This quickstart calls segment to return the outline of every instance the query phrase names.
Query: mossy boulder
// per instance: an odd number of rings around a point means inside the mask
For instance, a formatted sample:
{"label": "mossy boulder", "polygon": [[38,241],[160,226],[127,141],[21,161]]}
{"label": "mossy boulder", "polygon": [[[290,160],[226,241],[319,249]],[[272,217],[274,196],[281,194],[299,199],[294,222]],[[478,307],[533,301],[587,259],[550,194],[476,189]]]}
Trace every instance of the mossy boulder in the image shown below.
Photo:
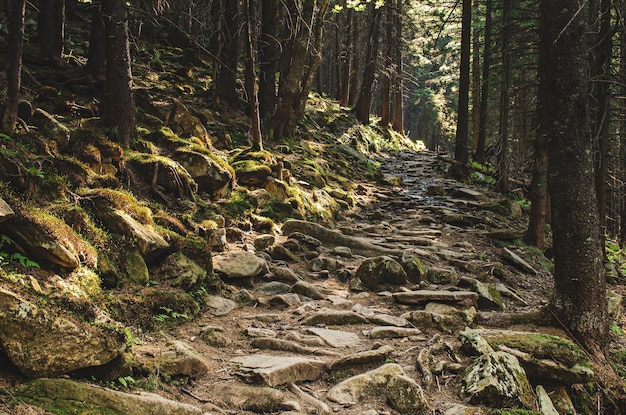
{"label": "mossy boulder", "polygon": [[208,193],[214,198],[222,197],[228,193],[235,179],[233,170],[227,165],[225,161],[220,162],[216,157],[183,148],[179,148],[175,154],[176,160],[186,169],[198,186],[198,191]]}
{"label": "mossy boulder", "polygon": [[247,159],[248,160],[241,160],[233,162],[231,165],[236,174],[238,184],[252,188],[260,188],[265,186],[268,178],[271,174],[272,170],[270,166],[259,161]]}
{"label": "mossy boulder", "polygon": [[397,286],[406,284],[407,280],[407,274],[402,265],[394,259],[388,256],[380,256],[369,258],[362,262],[356,272],[355,276],[363,282],[363,285],[370,289],[377,289],[385,285],[395,285]]}

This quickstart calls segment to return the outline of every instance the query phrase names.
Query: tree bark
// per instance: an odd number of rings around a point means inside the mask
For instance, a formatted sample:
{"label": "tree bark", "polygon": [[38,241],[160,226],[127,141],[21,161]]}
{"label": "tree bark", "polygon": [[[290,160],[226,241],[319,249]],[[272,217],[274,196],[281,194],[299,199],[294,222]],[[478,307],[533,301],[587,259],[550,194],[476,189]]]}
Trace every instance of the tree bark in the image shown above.
{"label": "tree bark", "polygon": [[535,138],[534,147],[534,163],[529,197],[531,204],[528,227],[523,238],[524,242],[529,245],[533,245],[542,250],[545,248],[545,234],[549,208],[548,181],[548,156],[546,146],[546,139],[544,130],[545,126],[539,126],[540,130]]}
{"label": "tree bark", "polygon": [[354,12],[351,8],[347,10],[346,17],[346,41],[342,56],[343,69],[342,72],[339,99],[339,105],[346,108],[349,104],[351,81],[351,77],[353,72],[354,50],[354,31],[353,26],[355,25]]}
{"label": "tree bark", "polygon": [[354,106],[354,110],[357,120],[364,124],[369,124],[370,120],[370,110],[376,71],[376,64],[378,53],[379,45],[381,13],[380,9],[376,7],[375,2],[370,2],[367,7],[371,17],[367,47],[366,58],[362,81],[357,101]]}
{"label": "tree bark", "polygon": [[131,67],[128,32],[126,2],[122,0],[103,0],[103,12],[105,17],[106,41],[106,79],[103,114],[105,125],[111,129],[118,142],[124,145],[129,148],[131,139],[136,133],[135,108],[132,88],[133,84]]}
{"label": "tree bark", "polygon": [[499,151],[497,157],[497,176],[496,189],[501,192],[504,193],[509,191],[508,168],[509,154],[509,137],[510,93],[509,88],[510,66],[510,52],[509,47],[510,43],[511,21],[510,23],[511,0],[502,0],[501,51],[502,76],[500,88],[500,107],[499,138]]}
{"label": "tree bark", "polygon": [[255,70],[255,50],[252,32],[252,20],[251,16],[255,9],[255,0],[243,0],[243,7],[245,15],[246,55],[245,78],[247,92],[250,110],[250,131],[252,144],[251,149],[255,151],[259,151],[263,150],[258,96],[258,87]]}
{"label": "tree bark", "polygon": [[9,19],[9,33],[7,49],[7,97],[5,107],[0,122],[2,131],[7,134],[12,135],[15,131],[17,120],[17,112],[20,95],[23,45],[25,18],[25,0],[14,0],[10,2]]}
{"label": "tree bark", "polygon": [[219,43],[217,79],[215,80],[216,90],[216,98],[219,102],[223,102],[232,107],[237,107],[238,99],[236,92],[237,79],[237,75],[239,36],[239,24],[238,19],[239,13],[238,0],[221,0],[222,21],[220,25],[221,30]]}
{"label": "tree bark", "polygon": [[281,46],[278,38],[279,34],[279,5],[277,0],[262,0],[261,5],[261,15],[262,13],[259,55],[259,102],[261,118],[265,122],[270,120],[276,105],[276,74],[278,71],[278,65]]}
{"label": "tree bark", "polygon": [[403,78],[402,27],[403,4],[402,0],[397,0],[395,7],[395,12],[393,18],[393,41],[392,45],[394,66],[394,70],[392,74],[392,130],[402,133],[404,132],[404,111],[403,88]]}
{"label": "tree bark", "polygon": [[576,14],[579,7],[577,0],[540,0],[540,24],[541,36],[540,59],[540,97],[542,125],[545,126],[548,154],[550,159],[548,182],[552,206],[552,218],[555,290],[552,305],[556,315],[574,335],[580,343],[593,353],[601,352],[607,344],[608,328],[606,286],[600,241],[598,212],[594,184],[593,161],[589,127],[588,99],[587,46],[585,40],[587,26],[582,16]]}
{"label": "tree bark", "polygon": [[105,25],[102,12],[102,5],[98,3],[94,5],[92,17],[91,29],[88,54],[88,60],[86,69],[88,75],[94,79],[100,79],[104,80],[106,77],[106,48]]}
{"label": "tree bark", "polygon": [[461,179],[467,177],[468,171],[464,166],[468,163],[469,159],[468,137],[469,129],[469,104],[470,70],[471,38],[471,0],[462,0],[462,26],[459,89],[458,105],[457,126],[455,140],[455,159],[458,163],[452,164],[448,172],[453,177]]}
{"label": "tree bark", "polygon": [[478,141],[478,137],[480,125],[480,113],[479,109],[480,105],[481,76],[480,69],[480,45],[478,7],[479,5],[478,0],[473,0],[472,37],[472,61],[471,65],[472,81],[471,93],[472,107],[472,112],[471,116],[472,122],[471,146],[475,151]]}
{"label": "tree bark", "polygon": [[59,62],[62,56],[64,44],[65,8],[65,0],[41,0],[39,3],[40,12],[38,18],[38,35],[40,47],[40,51],[43,57],[54,63]]}
{"label": "tree bark", "polygon": [[479,112],[479,127],[477,145],[475,157],[476,161],[481,164],[485,164],[485,152],[487,132],[488,105],[489,91],[489,85],[491,58],[492,17],[492,0],[486,0],[486,9],[485,26],[484,43],[483,60],[482,73],[481,98]]}
{"label": "tree bark", "polygon": [[382,79],[380,92],[381,106],[381,126],[386,127],[391,123],[391,89],[392,60],[393,29],[392,20],[392,16],[393,0],[385,0],[384,11],[384,24],[385,32],[384,41],[383,60],[384,66],[380,76]]}

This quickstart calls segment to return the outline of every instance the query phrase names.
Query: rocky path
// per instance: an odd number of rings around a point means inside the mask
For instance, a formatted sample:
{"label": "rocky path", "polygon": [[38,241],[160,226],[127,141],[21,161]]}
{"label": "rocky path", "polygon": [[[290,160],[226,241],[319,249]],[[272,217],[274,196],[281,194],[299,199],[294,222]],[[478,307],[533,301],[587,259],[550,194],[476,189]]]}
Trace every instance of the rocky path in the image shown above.
{"label": "rocky path", "polygon": [[[431,152],[389,154],[382,169],[384,186],[357,185],[358,205],[331,226],[295,221],[285,223],[282,236],[254,235],[230,243],[228,252],[214,254],[215,269],[226,283],[222,296],[211,296],[211,313],[177,328],[172,335],[141,335],[137,339],[135,371],[146,377],[140,386],[151,388],[182,406],[171,413],[387,414],[487,414],[491,408],[526,408],[549,414],[574,412],[567,394],[570,385],[585,382],[592,376],[577,348],[564,338],[526,334],[541,330],[519,317],[538,310],[550,288],[550,279],[540,253],[511,243],[522,231],[520,204],[441,177],[443,167]],[[561,412],[551,412],[544,384]],[[541,331],[562,336],[555,328]]]}

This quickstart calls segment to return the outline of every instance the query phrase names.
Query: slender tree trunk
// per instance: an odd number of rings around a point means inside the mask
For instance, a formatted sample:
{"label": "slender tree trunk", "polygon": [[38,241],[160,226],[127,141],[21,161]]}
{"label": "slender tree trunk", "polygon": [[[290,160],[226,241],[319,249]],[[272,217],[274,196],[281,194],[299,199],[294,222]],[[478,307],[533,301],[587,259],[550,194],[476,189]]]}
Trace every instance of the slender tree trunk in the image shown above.
{"label": "slender tree trunk", "polygon": [[[620,195],[620,244],[622,247],[626,246],[626,98],[621,98],[621,110],[622,110],[619,129],[620,133],[620,161],[621,181],[622,185]],[[622,79],[626,79],[626,30],[622,30],[620,34],[620,75]],[[626,81],[620,87],[620,93],[622,97],[626,97]],[[621,10],[626,10],[626,0],[621,0]]]}
{"label": "slender tree trunk", "polygon": [[9,19],[9,35],[7,49],[7,97],[5,107],[0,122],[2,131],[10,135],[14,133],[17,121],[17,112],[20,95],[23,45],[25,18],[25,0],[14,0],[10,2]]}
{"label": "slender tree trunk", "polygon": [[238,0],[222,0],[223,21],[221,25],[222,31],[220,34],[219,57],[217,76],[215,83],[216,87],[216,99],[232,107],[237,107],[238,99],[236,92],[239,39],[238,35],[239,31],[239,23],[238,19],[239,13]]}
{"label": "slender tree trunk", "polygon": [[471,114],[472,123],[471,146],[476,150],[480,125],[480,113],[479,109],[480,105],[480,92],[481,84],[480,61],[480,48],[479,23],[478,8],[479,4],[478,0],[473,0],[472,39],[472,65],[471,69],[472,75],[472,86],[471,90],[472,108],[472,116]]}
{"label": "slender tree trunk", "polygon": [[368,125],[370,121],[370,109],[372,100],[373,86],[375,81],[376,67],[379,45],[381,13],[380,9],[375,7],[375,2],[370,2],[368,6],[371,19],[371,24],[369,30],[369,36],[367,45],[366,60],[358,99],[354,107],[355,115],[360,122]]}
{"label": "slender tree trunk", "polygon": [[106,35],[106,80],[103,115],[105,125],[111,129],[117,140],[125,146],[129,148],[131,139],[136,133],[135,108],[132,88],[133,84],[131,67],[128,32],[126,2],[122,0],[103,0],[103,12],[106,17],[105,21]]}
{"label": "slender tree trunk", "polygon": [[462,0],[462,26],[461,49],[459,87],[457,126],[455,141],[455,159],[458,163],[452,164],[448,173],[453,177],[461,179],[467,177],[468,173],[466,166],[469,160],[468,135],[469,131],[469,99],[470,77],[471,30],[471,0]]}
{"label": "slender tree trunk", "polygon": [[583,17],[575,15],[579,7],[577,0],[541,0],[540,96],[542,123],[546,130],[547,148],[550,161],[548,181],[552,205],[552,218],[555,290],[552,305],[558,318],[591,353],[599,355],[607,344],[608,327],[606,286],[600,241],[598,212],[594,184],[592,148],[589,136],[587,49],[585,39],[587,28]]}
{"label": "slender tree trunk", "polygon": [[484,45],[483,58],[481,96],[479,115],[479,127],[477,145],[475,157],[476,161],[481,164],[485,164],[485,152],[487,132],[488,102],[489,94],[489,90],[491,51],[492,23],[492,0],[486,0],[486,11],[485,24]]}
{"label": "slender tree trunk", "polygon": [[595,104],[595,116],[592,122],[592,133],[597,141],[598,147],[596,170],[596,185],[597,201],[601,231],[602,242],[604,241],[606,226],[608,182],[608,174],[610,139],[610,93],[609,88],[611,75],[610,71],[612,50],[611,5],[611,0],[600,0],[599,21],[599,26],[592,56],[594,63],[590,66],[595,69],[591,79],[595,83],[592,87]]}
{"label": "slender tree trunk", "polygon": [[64,45],[65,9],[65,0],[42,0],[39,2],[40,12],[38,18],[38,35],[41,53],[44,58],[48,59],[52,62],[59,62],[63,53]]}
{"label": "slender tree trunk", "polygon": [[392,130],[402,133],[404,132],[404,114],[403,91],[403,72],[402,35],[402,22],[403,4],[402,0],[397,0],[393,20],[393,42],[392,47],[393,51],[394,69],[392,79],[393,94],[392,105]]}
{"label": "slender tree trunk", "polygon": [[510,22],[511,0],[502,0],[502,7],[501,49],[502,67],[502,77],[500,91],[499,151],[497,159],[497,180],[496,187],[499,191],[504,193],[509,191],[509,175],[508,171],[509,153],[509,131],[510,93],[509,88],[510,66],[510,52],[509,48],[511,27]]}
{"label": "slender tree trunk", "polygon": [[96,3],[93,5],[94,9],[92,15],[91,31],[89,44],[88,59],[86,70],[88,75],[94,79],[100,79],[104,80],[106,77],[106,48],[105,25],[102,12],[102,7],[101,3]]}
{"label": "slender tree trunk", "polygon": [[259,56],[259,101],[261,117],[264,122],[268,121],[272,115],[276,105],[276,76],[280,54],[279,31],[279,5],[277,0],[262,0],[261,7],[262,18],[261,25]]}
{"label": "slender tree trunk", "polygon": [[392,22],[393,4],[393,0],[385,0],[384,11],[384,22],[385,31],[383,57],[384,66],[380,77],[382,78],[381,91],[381,126],[386,127],[390,124],[391,118],[391,85],[392,61],[393,27]]}
{"label": "slender tree trunk", "polygon": [[291,53],[288,66],[281,68],[281,73],[278,94],[278,100],[272,121],[272,125],[274,130],[274,134],[279,137],[287,137],[292,135],[295,126],[294,113],[294,107],[300,91],[300,83],[303,75],[308,54],[308,48],[311,34],[315,4],[315,0],[303,0],[300,11],[296,15],[300,17],[299,29],[295,36]]}
{"label": "slender tree trunk", "polygon": [[255,48],[253,39],[252,16],[256,9],[255,4],[255,0],[243,0],[244,17],[246,42],[245,41],[246,54],[245,79],[248,98],[250,109],[250,131],[252,144],[251,149],[257,151],[263,150],[258,95],[258,87],[255,70]]}
{"label": "slender tree trunk", "polygon": [[346,42],[343,53],[344,57],[343,62],[343,70],[341,86],[341,92],[339,98],[339,102],[340,106],[345,107],[349,106],[351,75],[352,77],[353,69],[352,64],[354,60],[354,30],[353,26],[355,25],[354,16],[354,11],[348,8],[346,18]]}
{"label": "slender tree trunk", "polygon": [[309,64],[305,71],[302,79],[301,86],[294,103],[294,117],[296,121],[301,119],[304,115],[305,108],[309,93],[311,89],[313,78],[319,67],[322,59],[322,43],[324,20],[330,1],[328,0],[320,0],[318,7],[314,14],[311,45],[309,52]]}
{"label": "slender tree trunk", "polygon": [[548,184],[548,156],[546,147],[545,126],[541,125],[534,142],[534,161],[530,193],[531,210],[530,211],[528,228],[524,236],[524,242],[529,245],[533,245],[543,250],[545,247],[545,237],[547,218],[549,207]]}

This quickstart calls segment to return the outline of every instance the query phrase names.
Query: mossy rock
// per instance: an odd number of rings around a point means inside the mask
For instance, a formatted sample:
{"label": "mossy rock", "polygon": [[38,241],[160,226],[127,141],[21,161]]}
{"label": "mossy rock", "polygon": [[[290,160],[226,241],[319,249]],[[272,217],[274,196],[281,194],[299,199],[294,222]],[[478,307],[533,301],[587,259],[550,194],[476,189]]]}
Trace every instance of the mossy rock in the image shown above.
{"label": "mossy rock", "polygon": [[263,163],[255,160],[251,160],[241,160],[233,162],[231,166],[235,171],[238,183],[251,188],[257,188],[264,187],[268,177],[271,175],[272,171],[269,165]]}

